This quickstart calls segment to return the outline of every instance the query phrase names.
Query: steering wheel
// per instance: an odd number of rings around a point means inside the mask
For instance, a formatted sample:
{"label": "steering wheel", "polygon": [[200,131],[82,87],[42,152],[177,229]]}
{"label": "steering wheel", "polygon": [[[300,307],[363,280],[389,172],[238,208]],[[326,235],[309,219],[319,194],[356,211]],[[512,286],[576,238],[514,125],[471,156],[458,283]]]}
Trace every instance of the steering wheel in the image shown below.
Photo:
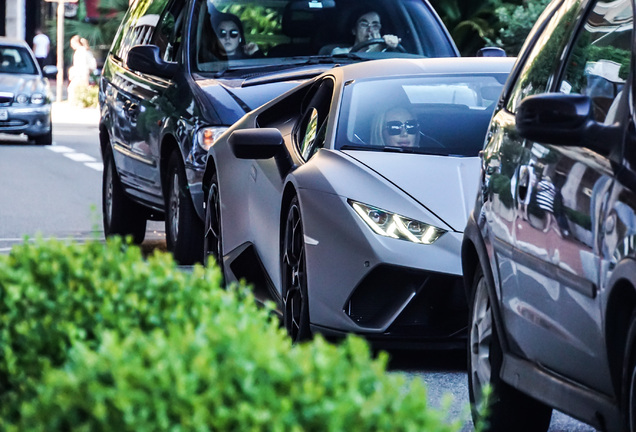
{"label": "steering wheel", "polygon": [[384,49],[381,51],[397,51],[401,52],[406,53],[406,51],[403,46],[399,43],[395,48],[390,48],[387,44],[383,38],[376,38],[372,39],[358,43],[354,45],[350,50],[350,52],[357,52],[364,48],[368,47],[368,46],[377,44],[384,45]]}

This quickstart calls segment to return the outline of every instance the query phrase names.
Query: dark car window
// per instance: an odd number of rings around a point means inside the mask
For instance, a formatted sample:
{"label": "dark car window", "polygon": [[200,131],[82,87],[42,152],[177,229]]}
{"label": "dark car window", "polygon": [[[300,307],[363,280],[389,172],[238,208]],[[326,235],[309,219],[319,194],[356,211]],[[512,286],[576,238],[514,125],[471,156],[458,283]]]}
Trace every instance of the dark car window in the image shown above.
{"label": "dark car window", "polygon": [[[337,128],[336,148],[378,151],[404,151],[445,155],[476,156],[483,146],[483,141],[492,112],[507,77],[506,73],[486,74],[474,74],[468,75],[457,74],[451,75],[400,77],[359,80],[346,87]],[[401,134],[414,138],[412,147],[393,146],[390,139]],[[397,121],[387,114],[394,109],[405,110],[410,115]]]}
{"label": "dark car window", "polygon": [[578,12],[581,0],[566,0],[563,5],[551,19],[544,33],[539,39],[526,59],[515,85],[512,90],[506,108],[511,112],[515,112],[522,99],[528,96],[545,92],[548,87],[554,69],[568,40],[567,35],[572,33],[572,26],[576,21],[576,13]]}
{"label": "dark car window", "polygon": [[26,49],[18,47],[0,47],[0,73],[21,74],[38,74],[37,70],[30,54]]}
{"label": "dark car window", "polygon": [[[115,38],[111,52],[118,58],[125,61],[129,49],[136,45],[141,45],[150,43],[155,29],[158,24],[160,18],[167,5],[172,0],[157,0],[150,2],[142,2],[134,3],[138,6],[131,8],[124,19],[124,24],[120,28],[118,33]],[[174,0],[177,4],[183,1]]]}
{"label": "dark car window", "polygon": [[[613,115],[615,110],[612,105],[618,98],[630,71],[631,50],[633,35],[633,11],[631,2],[598,2],[591,11],[568,56],[564,77],[558,87],[561,92],[568,94],[572,93],[588,95],[593,99],[595,120],[603,123],[611,109]],[[614,3],[624,4],[619,8],[609,6]]]}
{"label": "dark car window", "polygon": [[166,10],[162,16],[153,35],[152,43],[160,48],[160,55],[163,60],[168,61],[174,61],[177,52],[181,44],[184,24],[185,11],[184,2],[178,1],[174,1]]}
{"label": "dark car window", "polygon": [[[293,0],[245,1],[239,3],[228,0],[199,0],[195,10],[192,40],[196,41],[196,52],[193,56],[193,72],[219,72],[238,66],[274,65],[287,62],[314,61],[308,57],[337,55],[356,59],[416,56],[434,57],[457,56],[457,50],[440,20],[428,5],[420,0],[376,0],[362,4],[356,0],[304,1]],[[379,43],[369,50],[363,49],[350,55],[348,51],[356,40],[351,30],[358,17],[370,10],[377,12],[381,20],[380,35],[392,34],[401,38],[400,46],[393,50]],[[237,24],[229,27],[227,33],[221,26],[222,20],[227,21],[230,13]],[[223,46],[224,38],[228,39],[228,45]],[[230,37],[234,43],[229,45]]]}

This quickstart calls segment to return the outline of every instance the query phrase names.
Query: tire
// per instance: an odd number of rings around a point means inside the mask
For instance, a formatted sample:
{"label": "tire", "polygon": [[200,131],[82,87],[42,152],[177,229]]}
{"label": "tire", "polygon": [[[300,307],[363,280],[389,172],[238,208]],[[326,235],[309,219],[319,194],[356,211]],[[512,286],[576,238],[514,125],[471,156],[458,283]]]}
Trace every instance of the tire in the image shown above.
{"label": "tire", "polygon": [[51,145],[53,141],[52,132],[52,125],[47,134],[35,136],[29,138],[33,140],[36,145]]}
{"label": "tire", "polygon": [[210,258],[215,261],[223,275],[222,254],[221,212],[220,203],[219,188],[216,172],[212,178],[211,183],[206,202],[206,212],[204,228],[204,237],[203,254],[204,264],[208,266]]}
{"label": "tire", "polygon": [[124,237],[131,236],[134,244],[141,244],[144,240],[146,228],[146,218],[145,211],[125,194],[115,167],[114,161],[111,153],[108,150],[105,154],[102,191],[102,202],[103,222],[104,232],[106,237],[117,235]]}
{"label": "tire", "polygon": [[[475,425],[483,423],[482,431],[547,431],[551,421],[552,408],[524,394],[501,380],[500,375],[503,357],[499,333],[494,319],[486,280],[480,268],[478,268],[472,285],[473,300],[471,304],[468,341],[468,379],[469,395],[473,418]],[[492,391],[488,398],[488,404],[484,407],[484,390],[489,385]],[[485,407],[486,417],[481,416]]]}
{"label": "tire", "polygon": [[282,274],[283,316],[283,323],[293,342],[301,342],[312,338],[309,323],[309,306],[307,290],[306,266],[304,234],[298,197],[294,197],[290,203],[285,224],[282,242],[281,258]]}
{"label": "tire", "polygon": [[627,335],[625,357],[623,363],[622,393],[621,404],[621,410],[623,418],[623,430],[626,432],[636,432],[636,311],[631,316],[629,329]]}
{"label": "tire", "polygon": [[203,263],[203,223],[197,214],[189,193],[183,165],[178,152],[173,152],[169,159],[167,175],[165,231],[168,250],[172,252],[174,258],[180,265],[191,265],[195,263]]}

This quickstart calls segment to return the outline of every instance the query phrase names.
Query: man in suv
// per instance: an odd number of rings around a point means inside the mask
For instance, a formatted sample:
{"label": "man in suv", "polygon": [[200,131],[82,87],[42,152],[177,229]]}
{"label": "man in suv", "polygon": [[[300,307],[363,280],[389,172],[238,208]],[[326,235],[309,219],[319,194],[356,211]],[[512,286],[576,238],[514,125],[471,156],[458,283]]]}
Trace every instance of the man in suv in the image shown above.
{"label": "man in suv", "polygon": [[471,306],[468,351],[469,394],[477,415],[487,385],[493,390],[488,405],[488,431],[544,431],[548,429],[553,407],[604,431],[636,431],[636,207],[634,65],[633,1],[555,0],[548,6],[529,35],[493,115],[483,151],[479,193],[464,235],[462,258],[465,285]]}
{"label": "man in suv", "polygon": [[357,0],[287,0],[233,2],[229,0],[154,0],[135,3],[122,23],[105,63],[100,84],[100,139],[104,163],[103,204],[104,231],[106,235],[131,235],[136,243],[143,242],[147,219],[166,220],[167,247],[182,265],[202,260],[202,221],[204,216],[201,181],[208,149],[220,134],[249,111],[278,96],[303,81],[337,65],[396,56],[457,57],[458,52],[442,22],[426,0],[375,0],[372,6],[382,18],[383,30],[400,38],[398,46],[386,45],[382,39],[373,42],[380,48],[330,55],[319,55],[321,47],[351,39],[350,16],[356,12]]}

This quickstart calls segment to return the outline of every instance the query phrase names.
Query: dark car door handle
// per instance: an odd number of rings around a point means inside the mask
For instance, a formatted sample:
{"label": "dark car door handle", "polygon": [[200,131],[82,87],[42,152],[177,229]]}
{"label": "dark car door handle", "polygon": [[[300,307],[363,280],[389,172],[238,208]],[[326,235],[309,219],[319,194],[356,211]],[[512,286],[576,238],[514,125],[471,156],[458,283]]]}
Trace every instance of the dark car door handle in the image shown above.
{"label": "dark car door handle", "polygon": [[127,104],[126,111],[130,119],[134,121],[137,117],[139,113],[140,109],[139,110],[139,105],[135,103],[129,103],[131,104]]}

